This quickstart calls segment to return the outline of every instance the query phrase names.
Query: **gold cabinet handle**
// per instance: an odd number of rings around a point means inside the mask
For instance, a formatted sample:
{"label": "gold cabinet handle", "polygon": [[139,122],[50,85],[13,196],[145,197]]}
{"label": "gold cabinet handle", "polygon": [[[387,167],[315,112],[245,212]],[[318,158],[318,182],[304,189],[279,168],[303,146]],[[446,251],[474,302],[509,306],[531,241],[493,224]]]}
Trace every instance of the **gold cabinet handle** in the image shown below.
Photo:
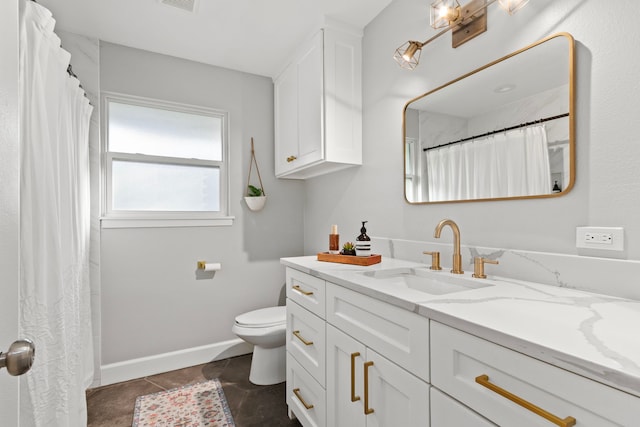
{"label": "gold cabinet handle", "polygon": [[292,390],[295,395],[304,406],[307,410],[314,408],[314,405],[312,404],[308,404],[302,397],[300,393],[300,388],[296,388]]}
{"label": "gold cabinet handle", "polygon": [[374,362],[370,361],[364,363],[364,414],[367,415],[374,413],[374,409],[369,407],[369,373],[368,368],[374,365]]}
{"label": "gold cabinet handle", "polygon": [[297,337],[305,346],[308,346],[313,345],[313,341],[308,341],[303,338],[300,334],[300,331],[298,330],[294,331],[293,330],[293,335]]}
{"label": "gold cabinet handle", "polygon": [[576,419],[570,416],[562,419],[527,401],[518,396],[513,394],[490,382],[488,375],[481,375],[475,378],[475,382],[481,385],[526,409],[544,418],[558,426],[563,427],[573,427],[576,423]]}
{"label": "gold cabinet handle", "polygon": [[297,157],[292,155],[292,156],[287,157],[286,160],[289,163],[297,159]]}
{"label": "gold cabinet handle", "polygon": [[294,285],[292,288],[297,291],[303,294],[304,295],[308,296],[313,295],[313,292],[311,291],[306,291],[302,289],[299,285]]}
{"label": "gold cabinet handle", "polygon": [[360,354],[359,352],[356,352],[351,354],[351,402],[355,402],[360,400],[360,396],[356,396],[355,393],[355,358],[361,355]]}

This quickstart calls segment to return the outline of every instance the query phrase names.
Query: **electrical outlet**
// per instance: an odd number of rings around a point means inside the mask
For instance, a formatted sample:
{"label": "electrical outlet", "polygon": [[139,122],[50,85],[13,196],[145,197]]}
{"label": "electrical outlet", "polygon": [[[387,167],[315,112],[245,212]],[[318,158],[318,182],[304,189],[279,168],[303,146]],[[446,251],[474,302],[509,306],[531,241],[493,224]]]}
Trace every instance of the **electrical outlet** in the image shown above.
{"label": "electrical outlet", "polygon": [[624,251],[624,229],[621,227],[576,227],[576,247],[580,248],[599,249],[603,250],[620,251]]}

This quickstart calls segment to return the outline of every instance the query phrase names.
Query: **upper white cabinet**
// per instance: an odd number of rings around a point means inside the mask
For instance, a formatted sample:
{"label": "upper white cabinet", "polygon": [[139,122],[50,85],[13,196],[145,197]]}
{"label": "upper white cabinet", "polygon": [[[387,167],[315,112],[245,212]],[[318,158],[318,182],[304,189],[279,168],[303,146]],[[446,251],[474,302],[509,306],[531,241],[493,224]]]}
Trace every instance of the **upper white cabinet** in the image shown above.
{"label": "upper white cabinet", "polygon": [[278,178],[306,179],[362,163],[362,68],[361,33],[328,27],[320,31],[297,51],[292,60],[274,82],[275,114],[275,173]]}

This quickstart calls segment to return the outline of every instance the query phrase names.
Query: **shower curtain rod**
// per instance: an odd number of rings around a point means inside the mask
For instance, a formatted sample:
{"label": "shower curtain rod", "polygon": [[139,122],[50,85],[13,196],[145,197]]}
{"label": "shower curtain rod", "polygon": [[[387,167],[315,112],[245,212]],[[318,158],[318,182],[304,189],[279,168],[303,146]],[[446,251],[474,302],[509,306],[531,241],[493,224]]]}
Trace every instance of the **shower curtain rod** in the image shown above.
{"label": "shower curtain rod", "polygon": [[513,126],[504,128],[499,130],[492,131],[482,134],[476,135],[458,140],[435,146],[431,147],[423,148],[424,152],[435,149],[447,146],[456,144],[467,141],[500,133],[512,130],[530,126],[557,119],[569,116],[569,113],[565,113],[559,115],[547,117],[530,122],[528,122]]}
{"label": "shower curtain rod", "polygon": [[[69,64],[66,71],[69,75],[70,76],[76,78],[79,82],[80,80],[77,75],[73,72],[73,69],[71,64]],[[79,87],[84,91],[84,95],[87,99],[88,98],[87,94],[82,85],[82,84],[79,83]],[[39,3],[35,0],[29,0],[35,3]]]}

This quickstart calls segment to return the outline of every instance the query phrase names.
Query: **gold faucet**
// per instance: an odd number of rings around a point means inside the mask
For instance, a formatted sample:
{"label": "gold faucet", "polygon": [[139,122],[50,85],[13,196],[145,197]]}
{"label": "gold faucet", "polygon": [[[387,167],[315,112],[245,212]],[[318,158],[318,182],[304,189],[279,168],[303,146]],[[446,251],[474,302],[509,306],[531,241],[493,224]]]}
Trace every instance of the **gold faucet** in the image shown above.
{"label": "gold faucet", "polygon": [[433,270],[438,270],[436,271],[442,270],[441,266],[440,265],[440,252],[436,251],[424,251],[423,254],[432,256],[432,263],[430,269]]}
{"label": "gold faucet", "polygon": [[462,269],[462,260],[460,248],[460,231],[456,223],[452,220],[448,219],[444,219],[438,223],[435,229],[434,236],[435,238],[439,238],[442,230],[444,226],[448,225],[451,227],[454,237],[453,270],[452,268],[451,273],[456,274],[463,274],[464,272]]}
{"label": "gold faucet", "polygon": [[474,272],[472,276],[475,278],[485,278],[487,277],[484,271],[484,265],[485,263],[494,264],[498,264],[500,263],[496,260],[491,260],[486,258],[480,257],[475,257],[474,260]]}

